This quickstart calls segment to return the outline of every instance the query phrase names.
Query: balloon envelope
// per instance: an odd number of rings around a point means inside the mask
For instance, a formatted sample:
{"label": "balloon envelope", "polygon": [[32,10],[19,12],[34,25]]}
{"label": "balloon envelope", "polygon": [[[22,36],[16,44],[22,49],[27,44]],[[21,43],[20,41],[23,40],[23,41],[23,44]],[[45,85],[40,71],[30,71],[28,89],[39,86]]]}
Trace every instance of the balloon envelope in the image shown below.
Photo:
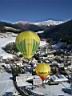
{"label": "balloon envelope", "polygon": [[24,57],[28,59],[32,58],[32,57],[35,53],[38,48],[40,43],[40,39],[38,35],[36,33],[29,31],[25,31],[21,33],[16,37],[16,46],[18,50],[22,53]]}
{"label": "balloon envelope", "polygon": [[45,78],[50,75],[50,73],[51,69],[49,64],[38,64],[36,68],[36,73],[39,77],[40,76],[41,79],[43,80],[47,79]]}

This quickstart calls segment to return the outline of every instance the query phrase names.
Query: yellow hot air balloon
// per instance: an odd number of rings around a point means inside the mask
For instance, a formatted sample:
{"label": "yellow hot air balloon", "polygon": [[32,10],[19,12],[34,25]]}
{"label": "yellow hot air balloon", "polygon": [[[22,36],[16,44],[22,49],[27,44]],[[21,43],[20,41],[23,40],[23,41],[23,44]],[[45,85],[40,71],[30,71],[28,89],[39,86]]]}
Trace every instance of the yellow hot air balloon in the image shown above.
{"label": "yellow hot air balloon", "polygon": [[38,64],[35,70],[36,70],[36,74],[39,76],[41,76],[39,77],[43,80],[45,80],[47,76],[50,76],[50,73],[51,69],[49,64],[43,64],[45,63],[41,64]]}
{"label": "yellow hot air balloon", "polygon": [[38,35],[34,32],[30,31],[25,31],[21,33],[16,37],[16,46],[18,50],[22,53],[24,57],[28,59],[32,58],[33,54],[34,55],[38,48],[40,43],[40,39]]}

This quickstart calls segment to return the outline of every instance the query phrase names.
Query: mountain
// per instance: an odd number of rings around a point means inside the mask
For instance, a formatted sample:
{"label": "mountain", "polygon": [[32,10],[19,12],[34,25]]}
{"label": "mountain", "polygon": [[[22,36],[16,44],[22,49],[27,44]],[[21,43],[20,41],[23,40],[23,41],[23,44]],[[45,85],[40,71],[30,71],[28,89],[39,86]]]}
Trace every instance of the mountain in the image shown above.
{"label": "mountain", "polygon": [[49,21],[38,22],[34,23],[35,25],[44,26],[42,25],[47,26],[53,26],[58,25],[62,23],[64,23],[64,21],[59,21],[51,20],[47,20]]}
{"label": "mountain", "polygon": [[21,21],[17,22],[14,24],[6,22],[1,22],[0,20],[0,31],[4,32],[8,32],[6,31],[10,32],[14,32],[21,33],[19,32],[29,30],[37,32],[38,31],[43,31],[47,29],[48,30],[53,27],[64,22],[60,21],[48,20],[49,21],[39,22],[25,22]]}
{"label": "mountain", "polygon": [[15,25],[19,27],[22,31],[29,30],[37,32],[39,31],[43,31],[47,29],[48,30],[53,27],[62,23],[63,23],[63,21],[59,21],[49,20],[48,21],[38,22],[25,22],[21,21],[17,22],[16,23]]}
{"label": "mountain", "polygon": [[16,25],[11,23],[5,22],[0,21],[0,32],[4,32],[2,33],[9,32],[15,32],[13,33],[18,32],[20,31],[20,28]]}
{"label": "mountain", "polygon": [[16,23],[17,26],[24,30],[29,30],[36,31],[40,31],[48,29],[51,27],[58,25],[62,23],[63,23],[63,21],[59,21],[49,20],[48,21],[38,22],[25,22],[21,21]]}
{"label": "mountain", "polygon": [[40,26],[30,23],[19,22],[14,24],[6,22],[4,22],[0,21],[0,32],[7,32],[20,33],[21,31],[32,30],[30,31],[35,31],[35,32],[44,30],[48,28],[48,26]]}
{"label": "mountain", "polygon": [[37,32],[37,31],[41,31],[45,29],[46,27],[47,26],[43,27],[30,23],[31,22],[19,22],[15,24],[17,26],[23,31],[29,30]]}
{"label": "mountain", "polygon": [[69,21],[68,21],[64,23],[58,25],[49,29],[48,31],[47,29],[42,33],[38,35],[42,38],[51,38],[56,41],[64,41],[71,42],[72,44],[72,20],[71,20]]}
{"label": "mountain", "polygon": [[49,21],[36,22],[31,22],[23,21],[25,22],[21,21],[15,23],[18,24],[22,24],[23,25],[28,24],[32,24],[40,26],[44,25],[49,26],[53,25],[51,26],[56,25],[58,25],[62,23],[64,23],[64,21],[51,20],[47,20]]}
{"label": "mountain", "polygon": [[6,22],[2,22],[1,20],[0,25],[0,32],[8,32],[19,33],[23,31],[29,30],[32,31],[37,32],[38,35],[43,39],[43,38],[48,39],[50,38],[51,39],[54,41],[64,41],[71,42],[72,44],[72,20],[65,22],[60,21],[48,20],[49,21],[39,22],[18,22],[14,24]]}

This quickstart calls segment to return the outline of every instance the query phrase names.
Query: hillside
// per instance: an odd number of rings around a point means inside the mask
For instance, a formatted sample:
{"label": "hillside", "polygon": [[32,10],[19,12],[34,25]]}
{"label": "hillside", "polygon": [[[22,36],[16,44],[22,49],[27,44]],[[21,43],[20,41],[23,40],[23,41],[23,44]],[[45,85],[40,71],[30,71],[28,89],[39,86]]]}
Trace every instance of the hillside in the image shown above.
{"label": "hillside", "polygon": [[39,34],[41,38],[51,38],[56,41],[63,41],[72,42],[72,20],[69,21],[65,23],[61,24],[49,29],[50,30],[45,30],[44,33],[40,34]]}

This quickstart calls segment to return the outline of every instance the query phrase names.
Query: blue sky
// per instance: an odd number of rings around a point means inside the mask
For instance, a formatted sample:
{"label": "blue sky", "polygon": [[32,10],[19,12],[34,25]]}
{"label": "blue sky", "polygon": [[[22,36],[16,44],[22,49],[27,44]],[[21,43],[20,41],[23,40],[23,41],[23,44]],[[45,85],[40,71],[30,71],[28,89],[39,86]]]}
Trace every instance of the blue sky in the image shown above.
{"label": "blue sky", "polygon": [[0,21],[7,21],[11,22],[22,21],[30,21],[34,22],[41,21],[45,21],[49,19],[58,20],[65,20],[72,19],[72,0],[0,0]]}

